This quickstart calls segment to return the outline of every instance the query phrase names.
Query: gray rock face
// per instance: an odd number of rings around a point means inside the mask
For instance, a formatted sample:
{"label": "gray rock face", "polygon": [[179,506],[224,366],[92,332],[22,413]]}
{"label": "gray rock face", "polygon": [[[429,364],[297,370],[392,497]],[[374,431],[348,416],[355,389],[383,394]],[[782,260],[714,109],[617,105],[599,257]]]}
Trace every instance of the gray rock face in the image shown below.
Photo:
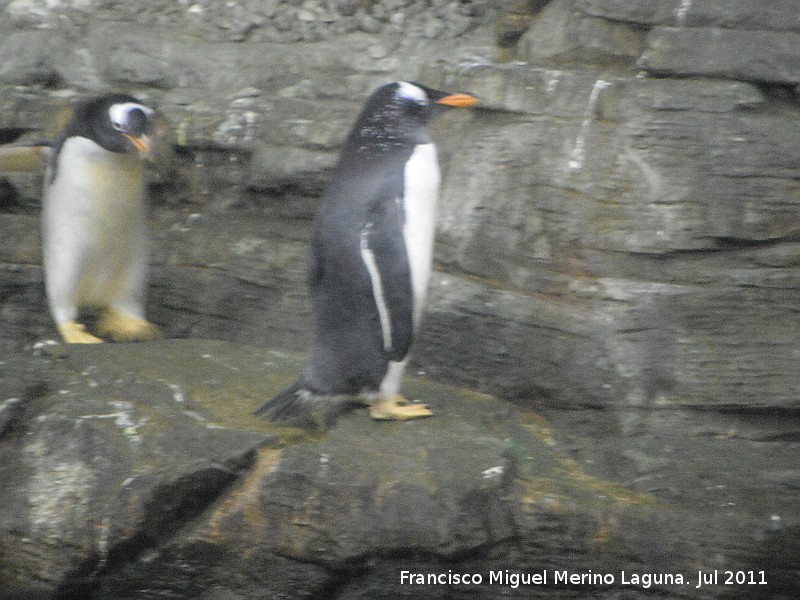
{"label": "gray rock face", "polygon": [[748,80],[758,82],[786,84],[797,84],[800,80],[796,67],[800,62],[800,32],[746,31],[701,27],[686,28],[658,27],[652,30],[647,39],[647,50],[640,60],[639,65],[651,73],[687,76],[698,76]]}
{"label": "gray rock face", "polygon": [[[579,568],[596,560],[603,564],[632,551],[648,529],[653,500],[589,476],[552,449],[552,438],[538,419],[490,397],[418,381],[409,383],[410,392],[436,406],[438,418],[409,423],[380,424],[361,414],[346,416],[324,439],[304,438],[298,431],[271,427],[250,415],[266,396],[276,393],[303,363],[284,354],[217,342],[174,341],[124,347],[73,347],[59,356],[13,357],[5,361],[1,392],[20,394],[0,407],[0,445],[3,507],[0,573],[4,582],[0,597],[45,597],[142,598],[253,597],[280,595],[315,598],[336,587],[342,599],[367,590],[381,598],[399,587],[399,569],[482,568],[489,564],[501,569]],[[673,542],[671,534],[652,548],[664,556]],[[496,556],[487,563],[476,559],[487,551]],[[537,548],[524,549],[526,539],[538,539]],[[556,534],[540,537],[550,527]]]}
{"label": "gray rock face", "polygon": [[[454,272],[466,272],[485,281],[505,281],[510,289],[494,291],[484,305],[505,299],[498,314],[533,314],[513,320],[554,334],[500,334],[507,356],[525,356],[528,365],[554,359],[556,371],[531,372],[529,379],[515,374],[491,384],[513,386],[526,380],[551,383],[560,404],[568,398],[618,406],[621,398],[636,405],[661,400],[694,406],[789,405],[797,382],[784,348],[793,345],[789,331],[772,328],[775,323],[796,323],[788,308],[796,297],[796,274],[784,258],[796,247],[798,206],[790,201],[795,187],[795,144],[800,133],[790,111],[766,111],[768,99],[754,86],[737,82],[618,79],[597,71],[531,71],[529,67],[478,68],[442,74],[444,84],[487,92],[489,106],[507,113],[468,134],[468,154],[452,161],[443,198],[439,259]],[[559,377],[575,358],[590,384],[575,393],[565,387],[581,376]],[[777,276],[786,294],[784,301],[758,302],[759,289],[774,289]],[[744,363],[762,375],[742,381]],[[763,381],[776,382],[772,394],[763,395]],[[730,339],[741,333],[749,341],[741,344]],[[429,323],[440,316],[434,301]],[[714,377],[701,376],[714,363]],[[508,303],[523,307],[521,313],[508,308]],[[730,310],[738,313],[731,329]],[[633,274],[647,273],[644,282]]]}
{"label": "gray rock face", "polygon": [[[795,1],[565,0],[492,3],[434,1],[117,3],[0,1],[0,127],[25,126],[49,130],[52,114],[75,94],[124,88],[157,105],[172,124],[181,152],[154,165],[151,188],[153,245],[149,316],[172,338],[214,338],[255,346],[307,351],[310,318],[305,283],[311,217],[339,146],[369,90],[391,79],[412,79],[481,96],[479,109],[443,116],[434,131],[444,175],[431,298],[411,370],[511,400],[522,408],[546,411],[560,445],[584,468],[667,503],[666,516],[638,513],[631,531],[641,531],[639,517],[671,530],[674,516],[696,535],[695,557],[726,557],[718,568],[771,569],[775,582],[764,588],[660,590],[675,597],[794,597],[797,512],[798,310],[800,303],[800,136],[797,71],[800,12]],[[546,537],[551,556],[572,556],[577,543],[560,535],[570,526],[537,514],[509,519],[495,497],[478,505],[501,519],[478,526],[474,512],[459,527],[416,479],[391,491],[392,525],[381,529],[387,559],[372,563],[377,548],[364,529],[344,530],[367,512],[349,514],[350,521],[279,512],[313,497],[362,508],[380,497],[376,481],[336,463],[332,468],[355,483],[346,490],[318,472],[317,453],[330,453],[356,434],[349,421],[319,445],[280,450],[291,469],[270,482],[274,492],[252,484],[248,497],[269,496],[267,515],[299,544],[270,546],[269,558],[285,575],[271,591],[309,596],[332,585],[342,598],[393,595],[444,597],[454,590],[378,587],[404,565],[482,565],[486,557],[534,554],[516,568],[535,569],[546,562],[536,544]],[[0,348],[9,358],[54,334],[45,306],[37,235],[39,177],[8,174],[0,199]],[[206,529],[184,539],[170,533],[169,553],[145,553],[102,581],[108,597],[156,576],[171,591],[190,581],[208,582],[204,598],[258,597],[250,574],[271,565],[240,562],[236,587],[221,591],[225,563],[247,553],[246,543],[228,550]],[[212,453],[197,480],[219,502],[254,471],[268,477],[271,450],[254,451],[249,432],[229,463]],[[91,423],[57,410],[32,428],[40,438],[83,427],[64,459],[108,442]],[[66,535],[88,540],[99,525],[82,520],[111,498],[102,489],[85,491],[66,475],[50,490],[96,502],[63,525]],[[90,565],[95,542],[77,542],[71,558],[54,560],[48,586]],[[480,492],[475,479],[452,483],[449,508]],[[665,541],[644,564],[680,569]],[[410,498],[425,507],[432,531],[403,515]],[[23,398],[37,369],[29,364],[6,398]],[[43,472],[57,473],[58,453],[43,447],[37,459]],[[25,415],[13,401],[0,414],[0,429]],[[403,531],[417,533],[426,545],[403,555]],[[411,461],[410,468],[448,478],[442,465]],[[156,385],[150,411],[170,402],[169,394]],[[205,519],[213,512],[210,504],[186,510]],[[529,533],[505,539],[509,522]],[[652,551],[642,539],[629,541],[641,554]],[[600,590],[597,597],[617,597],[621,590]],[[572,521],[583,532],[586,513]],[[474,447],[452,441],[467,455]],[[327,549],[314,559],[313,545]]]}
{"label": "gray rock face", "polygon": [[648,26],[661,26],[714,27],[743,30],[800,31],[800,15],[795,4],[790,0],[772,0],[756,5],[745,0],[729,0],[723,3],[712,0],[680,0],[676,2],[651,2],[647,0],[575,0],[575,7],[582,12],[606,19]]}

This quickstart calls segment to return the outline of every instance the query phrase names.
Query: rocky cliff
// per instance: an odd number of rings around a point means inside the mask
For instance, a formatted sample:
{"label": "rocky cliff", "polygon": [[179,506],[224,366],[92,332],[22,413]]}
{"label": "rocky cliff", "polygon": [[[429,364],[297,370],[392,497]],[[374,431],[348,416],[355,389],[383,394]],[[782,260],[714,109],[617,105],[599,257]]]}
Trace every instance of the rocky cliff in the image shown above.
{"label": "rocky cliff", "polygon": [[[74,95],[109,89],[129,90],[156,105],[174,126],[178,154],[163,159],[152,173],[153,269],[149,313],[170,338],[209,338],[303,352],[308,342],[308,310],[304,280],[310,218],[339,144],[368,90],[388,80],[405,78],[480,95],[481,109],[444,118],[436,131],[444,177],[431,301],[413,363],[426,378],[467,386],[544,413],[552,422],[557,444],[582,467],[697,516],[695,538],[709,538],[707,552],[721,569],[774,569],[773,585],[755,590],[767,597],[792,597],[798,567],[784,558],[796,550],[799,438],[800,222],[800,10],[792,0],[714,2],[702,0],[518,0],[501,3],[427,0],[113,3],[96,0],[66,1],[0,0],[0,126],[50,127],[53,113]],[[37,235],[38,181],[18,174],[0,185],[1,346],[10,360],[53,333],[44,303]],[[227,469],[259,470],[261,451]],[[359,557],[373,556],[357,535],[347,543]],[[466,545],[453,555],[433,553],[437,561],[475,554]],[[356,568],[390,569],[374,556]],[[707,589],[708,598],[753,588]],[[9,383],[3,397],[24,397]],[[319,481],[299,486],[313,497]],[[320,574],[316,593],[331,582]]]}
{"label": "rocky cliff", "polygon": [[[696,500],[661,502],[657,488],[641,494],[593,476],[557,444],[545,420],[499,399],[414,378],[406,383],[408,395],[428,402],[437,412],[434,418],[404,423],[376,423],[362,410],[347,416],[322,437],[272,426],[249,415],[262,401],[282,388],[303,365],[299,358],[283,353],[219,341],[175,340],[133,345],[46,347],[35,355],[10,355],[3,361],[3,393],[14,395],[0,406],[0,468],[3,535],[0,539],[1,598],[176,598],[218,600],[254,598],[473,598],[477,597],[606,598],[725,598],[743,590],[750,599],[782,587],[786,568],[775,564],[772,551],[795,544],[781,522],[740,521],[731,508],[695,510]],[[740,441],[708,441],[702,451],[716,451],[716,466],[703,473],[689,468],[681,481],[672,477],[669,494],[692,494],[698,479],[715,489],[715,501],[737,499],[739,486],[720,484],[733,461],[721,455]],[[753,571],[752,586],[697,585],[699,575],[725,569]],[[750,473],[751,462],[737,457],[739,475]],[[791,513],[788,497],[778,507]],[[601,580],[584,579],[591,573],[603,575]]]}

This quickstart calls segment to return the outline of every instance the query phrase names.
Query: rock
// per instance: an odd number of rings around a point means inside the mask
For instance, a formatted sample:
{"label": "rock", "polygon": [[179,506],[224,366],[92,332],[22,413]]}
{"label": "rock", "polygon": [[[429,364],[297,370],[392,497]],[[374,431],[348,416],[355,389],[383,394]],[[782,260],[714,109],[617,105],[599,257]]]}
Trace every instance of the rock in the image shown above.
{"label": "rock", "polygon": [[18,420],[23,412],[22,398],[12,397],[0,403],[0,437],[8,430],[16,426]]}
{"label": "rock", "polygon": [[388,55],[388,51],[386,47],[380,44],[376,44],[370,46],[367,50],[370,57],[374,59],[380,59],[384,58]]}
{"label": "rock", "polygon": [[[348,587],[357,581],[375,597],[400,589],[397,568],[423,572],[471,569],[485,577],[482,591],[494,595],[509,585],[489,582],[489,570],[618,570],[636,556],[636,568],[695,570],[700,548],[669,524],[675,517],[648,498],[588,476],[555,449],[546,426],[538,419],[493,398],[417,380],[408,381],[408,393],[433,405],[436,417],[411,423],[375,423],[362,411],[346,416],[323,438],[306,438],[295,430],[273,427],[251,416],[252,409],[287,384],[303,364],[281,353],[216,342],[174,341],[149,344],[70,347],[65,358],[8,356],[0,395],[18,395],[16,420],[0,437],[3,518],[1,570],[5,594],[54,593],[61,596],[91,593],[94,598],[151,597],[195,598],[209,588],[236,594],[317,596],[327,589]],[[649,537],[648,557],[640,555],[641,541]],[[653,519],[660,519],[659,537],[653,537]]]}
{"label": "rock", "polygon": [[[85,593],[94,584],[88,575],[115,555],[127,555],[159,544],[158,540],[179,530],[220,494],[255,457],[254,447],[266,439],[263,431],[237,431],[215,425],[177,384],[138,379],[124,371],[107,371],[90,358],[84,363],[71,351],[65,359],[37,358],[5,361],[4,385],[18,380],[23,385],[21,413],[11,428],[6,428],[0,441],[4,477],[2,555],[15,557],[2,563],[5,597],[20,597],[38,590],[68,594]],[[170,350],[166,345],[159,354],[166,361]],[[160,432],[145,436],[143,429],[158,428]],[[35,580],[24,573],[37,573]]]}
{"label": "rock", "polygon": [[530,29],[521,37],[519,54],[520,58],[538,64],[551,61],[576,62],[591,60],[620,60],[630,63],[640,56],[644,43],[644,34],[639,27],[632,27],[629,23],[585,16],[575,12],[573,8],[573,0],[557,0],[548,4],[533,20]]}
{"label": "rock", "polygon": [[7,37],[0,47],[0,53],[5,57],[0,68],[0,81],[12,85],[43,85],[47,87],[53,87],[59,83],[61,78],[55,65],[58,56],[63,53],[66,43],[61,37],[48,32],[27,31],[16,33]]}
{"label": "rock", "polygon": [[496,39],[497,44],[501,51],[514,46],[528,29],[535,15],[547,4],[547,0],[517,0],[507,4],[495,23]]}
{"label": "rock", "polygon": [[90,12],[95,6],[96,2],[92,0],[70,0],[55,2],[50,2],[46,0],[12,0],[1,7],[7,14],[11,22],[20,25],[50,28],[57,27],[60,21],[73,21],[77,16]]}
{"label": "rock", "polygon": [[320,194],[326,183],[325,175],[333,166],[335,157],[329,152],[291,147],[259,146],[249,164],[248,187],[259,190],[275,190],[290,188],[303,193]]}
{"label": "rock", "polygon": [[109,26],[94,29],[89,41],[89,51],[96,62],[101,76],[108,81],[133,86],[145,86],[161,89],[169,89],[176,86],[179,78],[170,64],[161,57],[169,53],[166,42],[152,35],[148,29],[134,26],[128,23],[120,26]]}
{"label": "rock", "polygon": [[587,18],[579,20],[576,24],[574,35],[579,47],[583,49],[585,54],[594,58],[605,58],[609,60],[619,60],[625,62],[631,62],[641,55],[644,45],[645,34],[638,28],[630,25],[604,19]]}
{"label": "rock", "polygon": [[546,59],[558,58],[576,51],[578,46],[576,42],[571,39],[567,27],[570,22],[572,13],[571,4],[568,0],[549,3],[538,16],[533,25],[522,37],[521,43],[523,47],[522,56],[534,62]]}
{"label": "rock", "polygon": [[441,20],[436,18],[431,19],[427,20],[423,28],[422,33],[423,37],[430,39],[434,39],[442,33],[444,29],[444,25]]}
{"label": "rock", "polygon": [[688,28],[656,27],[647,36],[647,47],[639,62],[640,67],[654,74],[688,76],[703,76],[782,84],[797,84],[800,80],[796,67],[800,56],[800,33],[740,30],[728,30],[720,28]]}
{"label": "rock", "polygon": [[376,34],[380,32],[383,27],[383,23],[379,20],[375,18],[364,9],[359,9],[355,15],[359,26],[360,30],[367,33]]}
{"label": "rock", "polygon": [[355,15],[359,4],[357,0],[336,0],[335,4],[338,11],[342,16],[349,17]]}
{"label": "rock", "polygon": [[639,0],[575,0],[575,8],[588,14],[616,21],[636,23],[643,25],[703,27],[714,26],[730,29],[749,30],[800,31],[800,15],[793,0],[773,0],[758,6],[747,0],[730,0],[722,3],[711,0],[689,0],[678,2]]}
{"label": "rock", "polygon": [[678,12],[683,4],[688,4],[693,11],[697,9],[693,4],[712,4],[705,2],[694,2],[682,3],[641,0],[626,1],[610,0],[574,0],[575,9],[590,15],[624,23],[632,23],[651,26],[656,25],[677,25]]}

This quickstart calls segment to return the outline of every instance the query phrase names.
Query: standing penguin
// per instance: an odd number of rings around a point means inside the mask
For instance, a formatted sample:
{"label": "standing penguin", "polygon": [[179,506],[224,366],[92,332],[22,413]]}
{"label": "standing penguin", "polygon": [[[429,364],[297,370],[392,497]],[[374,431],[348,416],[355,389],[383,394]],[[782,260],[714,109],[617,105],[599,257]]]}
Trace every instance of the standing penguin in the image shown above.
{"label": "standing penguin", "polygon": [[367,404],[373,419],[399,420],[430,416],[432,412],[425,404],[407,403],[398,390],[422,316],[430,274],[440,176],[436,149],[425,127],[442,108],[474,105],[478,99],[466,94],[446,94],[415,83],[395,82],[375,90],[348,135],[315,218],[310,257],[309,285],[313,317],[313,343],[308,367],[296,383],[255,411],[273,421],[315,421],[314,413],[319,404],[354,397]]}
{"label": "standing penguin", "polygon": [[150,153],[150,133],[154,111],[131,96],[120,94],[110,94],[80,103],[52,148],[45,177],[42,216],[42,233],[45,282],[50,312],[65,343],[97,343],[103,340],[86,331],[77,321],[79,308],[90,307],[102,309],[97,329],[99,334],[120,341],[139,341],[160,337],[159,329],[144,318],[145,287],[148,263],[146,219],[144,199],[145,187],[143,158]]}

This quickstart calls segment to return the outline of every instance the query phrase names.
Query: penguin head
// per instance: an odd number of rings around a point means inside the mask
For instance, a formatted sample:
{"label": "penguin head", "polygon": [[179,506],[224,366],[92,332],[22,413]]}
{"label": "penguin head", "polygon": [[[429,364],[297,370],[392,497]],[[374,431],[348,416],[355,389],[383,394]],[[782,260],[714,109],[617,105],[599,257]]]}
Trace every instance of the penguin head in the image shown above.
{"label": "penguin head", "polygon": [[148,156],[151,148],[149,133],[152,127],[153,109],[146,106],[133,97],[125,94],[109,94],[92,99],[77,106],[71,121],[64,134],[65,137],[80,136],[90,139],[106,150],[117,153],[137,153],[143,156]]}
{"label": "penguin head", "polygon": [[384,85],[376,90],[367,101],[348,139],[348,143],[354,145],[359,153],[366,151],[374,152],[376,148],[385,150],[395,146],[414,145],[431,142],[425,127],[434,117],[448,107],[464,107],[476,104],[478,99],[468,94],[443,92],[414,82],[399,81]]}

